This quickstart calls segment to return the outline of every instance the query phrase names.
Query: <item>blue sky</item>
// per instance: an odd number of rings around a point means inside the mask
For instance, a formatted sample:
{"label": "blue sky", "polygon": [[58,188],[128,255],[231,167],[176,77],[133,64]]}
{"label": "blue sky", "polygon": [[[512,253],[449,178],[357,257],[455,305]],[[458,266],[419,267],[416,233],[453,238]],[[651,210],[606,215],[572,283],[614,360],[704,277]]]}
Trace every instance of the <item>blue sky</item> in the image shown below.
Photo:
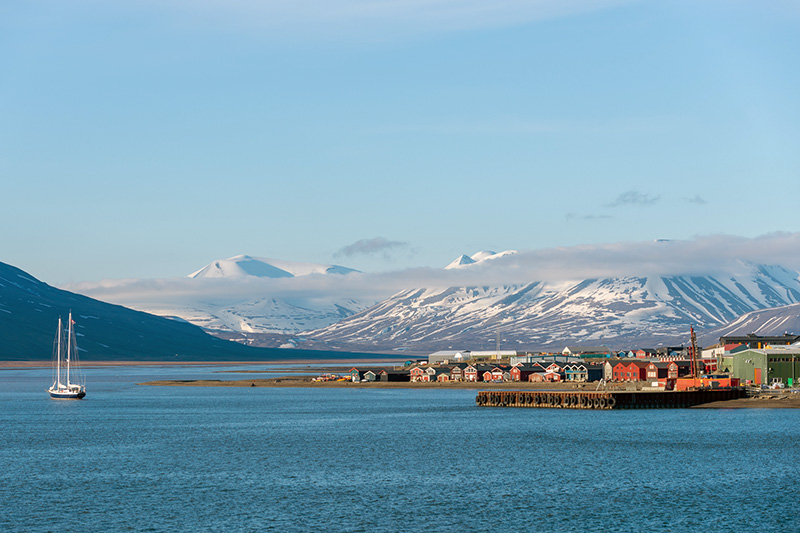
{"label": "blue sky", "polygon": [[800,9],[790,2],[589,1],[512,1],[434,0],[357,2],[353,0],[100,2],[93,0],[31,1],[0,4],[0,214],[3,260],[53,284],[105,279],[174,277],[188,274],[213,260],[241,254],[320,263],[338,263],[370,272],[444,266],[460,254],[486,250],[533,250],[598,243],[635,242],[723,234],[747,237],[800,230],[792,205],[800,178],[800,82],[796,56],[800,46]]}

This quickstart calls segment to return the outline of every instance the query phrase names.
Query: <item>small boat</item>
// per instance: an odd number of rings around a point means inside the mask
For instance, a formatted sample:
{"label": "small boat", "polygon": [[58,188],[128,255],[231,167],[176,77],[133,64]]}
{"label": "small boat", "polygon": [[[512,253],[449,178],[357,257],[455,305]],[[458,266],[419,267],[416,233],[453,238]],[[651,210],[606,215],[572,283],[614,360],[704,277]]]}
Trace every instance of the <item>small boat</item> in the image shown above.
{"label": "small boat", "polygon": [[[77,345],[73,327],[75,323],[70,311],[66,331],[66,340],[61,318],[59,316],[58,327],[54,347],[54,384],[47,390],[52,399],[82,399],[86,396],[85,385],[71,382],[71,370],[73,366],[77,371],[78,356]],[[76,377],[74,371],[72,377]]]}

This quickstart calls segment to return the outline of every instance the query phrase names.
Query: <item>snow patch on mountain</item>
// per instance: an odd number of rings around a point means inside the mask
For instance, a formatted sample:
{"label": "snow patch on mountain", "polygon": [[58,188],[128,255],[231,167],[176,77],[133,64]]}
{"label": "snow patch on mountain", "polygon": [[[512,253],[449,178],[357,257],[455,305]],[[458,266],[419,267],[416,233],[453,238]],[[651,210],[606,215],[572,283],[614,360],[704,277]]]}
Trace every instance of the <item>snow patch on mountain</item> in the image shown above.
{"label": "snow patch on mountain", "polygon": [[645,345],[653,346],[685,339],[690,326],[705,328],[720,326],[749,311],[800,302],[800,284],[797,273],[779,267],[740,263],[735,274],[696,276],[623,277],[552,282],[544,281],[496,286],[404,290],[365,311],[309,334],[313,339],[330,342],[335,341],[384,348],[422,343],[430,349],[441,349],[453,345],[467,345],[484,349],[494,347],[499,331],[506,347],[561,349],[565,343],[582,344],[591,340],[613,345],[616,339],[628,345],[635,338]]}
{"label": "snow patch on mountain", "polygon": [[480,251],[470,256],[466,255],[462,255],[453,261],[444,268],[448,270],[472,266],[473,265],[517,254],[517,251],[512,250],[508,250],[503,252],[497,253],[493,251]]}
{"label": "snow patch on mountain", "polygon": [[345,274],[356,272],[356,270],[338,265],[329,265],[295,262],[265,258],[253,257],[246,255],[238,255],[224,260],[216,260],[202,268],[192,273],[187,277],[194,278],[243,277],[250,276],[264,278],[276,278],[306,276],[314,274]]}

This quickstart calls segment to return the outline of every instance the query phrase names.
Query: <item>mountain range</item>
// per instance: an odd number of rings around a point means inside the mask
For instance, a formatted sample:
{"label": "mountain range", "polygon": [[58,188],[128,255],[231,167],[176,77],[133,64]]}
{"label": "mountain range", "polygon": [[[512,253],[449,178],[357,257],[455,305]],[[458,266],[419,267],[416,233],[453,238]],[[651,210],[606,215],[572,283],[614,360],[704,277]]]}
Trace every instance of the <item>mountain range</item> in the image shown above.
{"label": "mountain range", "polygon": [[[612,348],[670,345],[688,343],[690,325],[700,330],[718,328],[748,312],[800,302],[800,283],[798,273],[779,267],[740,262],[737,272],[712,275],[603,278],[556,282],[544,281],[508,285],[407,289],[362,312],[319,330],[307,333],[306,337],[318,342],[365,346],[382,350],[401,347],[425,347],[429,350],[453,348],[491,349],[500,345],[501,349],[536,349],[559,350],[568,345],[606,345]],[[459,268],[470,268],[472,264],[457,260]]]}
{"label": "mountain range", "polygon": [[238,255],[224,260],[216,260],[188,276],[190,278],[204,278],[239,277],[250,276],[264,278],[286,278],[319,274],[349,274],[357,270],[337,265],[325,265],[295,262],[265,258],[252,257],[247,255]]}
{"label": "mountain range", "polygon": [[[800,273],[783,267],[736,260],[703,272],[697,265],[691,275],[656,274],[605,276],[565,280],[558,269],[547,270],[551,276],[534,280],[516,251],[502,252],[484,251],[459,257],[442,269],[426,271],[421,278],[408,277],[407,288],[375,298],[378,292],[358,291],[359,283],[373,278],[345,266],[299,263],[242,255],[212,262],[181,280],[181,298],[172,299],[168,290],[154,291],[163,298],[157,304],[137,302],[136,309],[183,319],[222,337],[258,345],[386,352],[398,350],[421,354],[440,349],[484,349],[561,350],[566,345],[606,345],[611,348],[653,347],[688,343],[690,325],[706,340],[746,314],[800,303]],[[498,283],[500,271],[516,273],[515,283]],[[780,323],[775,317],[759,326],[763,332]],[[753,320],[739,323],[741,328],[755,327]]]}

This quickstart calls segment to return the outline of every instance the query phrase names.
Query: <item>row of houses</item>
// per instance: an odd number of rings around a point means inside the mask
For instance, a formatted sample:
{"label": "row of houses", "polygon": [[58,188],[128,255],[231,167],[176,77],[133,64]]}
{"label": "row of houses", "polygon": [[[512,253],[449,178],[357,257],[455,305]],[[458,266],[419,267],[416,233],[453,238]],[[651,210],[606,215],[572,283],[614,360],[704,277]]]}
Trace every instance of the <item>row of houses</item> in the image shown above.
{"label": "row of houses", "polygon": [[426,366],[415,367],[410,370],[410,381],[428,382],[432,381],[505,382],[532,381],[548,382],[561,381],[594,381],[602,379],[603,370],[602,365],[583,363],[553,363],[548,364],[536,363],[520,363],[515,365],[499,364],[473,364],[461,363],[450,365]]}
{"label": "row of houses", "polygon": [[[454,364],[470,362],[479,362],[507,360],[512,364],[538,362],[544,359],[560,362],[576,362],[597,359],[631,359],[667,361],[691,360],[691,349],[687,347],[660,347],[656,349],[644,348],[617,351],[613,351],[605,347],[577,346],[567,346],[560,352],[552,353],[548,352],[494,351],[447,350],[433,353],[428,356],[427,364]],[[705,351],[697,356],[706,359],[708,364],[714,364],[716,357],[714,353]]]}
{"label": "row of houses", "polygon": [[565,381],[569,382],[608,381],[661,381],[689,375],[691,371],[690,361],[655,361],[621,360],[600,362],[572,362],[568,363],[550,362],[519,363],[514,365],[496,364],[497,365],[460,363],[449,365],[418,366],[409,370],[409,381],[422,382],[470,381],[475,382],[556,382]]}

